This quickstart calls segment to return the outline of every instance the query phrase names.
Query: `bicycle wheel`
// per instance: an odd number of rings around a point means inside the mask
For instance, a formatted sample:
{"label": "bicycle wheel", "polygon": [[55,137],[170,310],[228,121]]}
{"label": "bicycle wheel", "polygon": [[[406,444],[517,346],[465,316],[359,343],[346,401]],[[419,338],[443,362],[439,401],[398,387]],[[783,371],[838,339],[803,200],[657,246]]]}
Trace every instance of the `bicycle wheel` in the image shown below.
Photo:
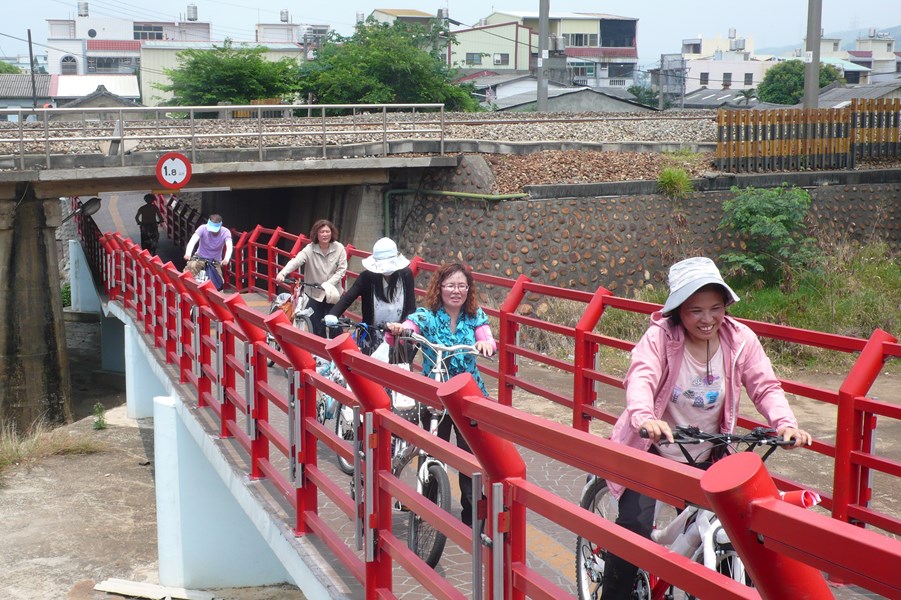
{"label": "bicycle wheel", "polygon": [[[431,567],[435,567],[439,561],[446,543],[446,536],[411,510],[408,519],[408,529],[407,542],[410,549]],[[421,482],[422,495],[446,511],[450,510],[451,497],[450,484],[447,474],[440,464],[430,463],[425,475],[426,479]]]}
{"label": "bicycle wheel", "polygon": [[[715,545],[716,561],[716,571],[742,584],[753,588],[754,586],[744,567],[743,562],[730,543],[721,544],[719,543]],[[698,597],[689,594],[685,595],[686,600],[699,600]],[[703,555],[698,557],[698,562],[704,563]]]}
{"label": "bicycle wheel", "polygon": [[[341,438],[353,444],[353,432],[352,413],[346,409],[340,409],[335,416],[335,433]],[[337,463],[341,472],[351,476],[354,472],[354,463],[347,461],[340,453],[337,457]]]}
{"label": "bicycle wheel", "polygon": [[293,326],[303,331],[312,332],[313,330],[312,322],[309,316],[303,315],[294,317]]}
{"label": "bicycle wheel", "polygon": [[[601,596],[601,590],[606,558],[606,550],[579,536],[576,542],[576,559],[575,564],[578,595],[581,600],[598,600]],[[582,496],[580,506],[597,514],[609,521],[614,522],[618,515],[618,502],[611,494],[605,480],[596,478]]]}

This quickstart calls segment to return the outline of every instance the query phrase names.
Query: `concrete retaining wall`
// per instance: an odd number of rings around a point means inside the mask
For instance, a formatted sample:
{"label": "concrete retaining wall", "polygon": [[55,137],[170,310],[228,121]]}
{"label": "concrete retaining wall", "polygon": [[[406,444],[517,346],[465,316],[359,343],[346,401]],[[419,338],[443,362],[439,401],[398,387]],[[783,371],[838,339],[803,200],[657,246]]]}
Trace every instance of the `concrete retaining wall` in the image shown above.
{"label": "concrete retaining wall", "polygon": [[[436,263],[461,259],[476,269],[513,278],[523,274],[537,282],[590,291],[603,286],[619,295],[630,295],[637,287],[666,285],[665,273],[669,264],[687,256],[703,254],[713,257],[739,246],[740,240],[719,227],[723,215],[721,204],[732,196],[729,185],[773,186],[793,178],[784,174],[708,181],[709,192],[697,192],[678,202],[653,193],[654,182],[633,182],[579,186],[544,186],[538,199],[499,202],[419,195],[405,199],[403,226],[398,236],[403,251]],[[889,242],[893,248],[901,249],[901,170],[872,172],[877,183],[859,183],[867,178],[865,171],[842,174],[854,183],[809,187],[814,202],[810,218],[812,234],[823,240],[866,240],[875,235]],[[491,171],[480,156],[468,156],[456,171],[424,179],[424,188],[478,192],[490,188]],[[794,183],[801,186],[839,180],[843,177],[826,173],[801,174]],[[586,190],[599,195],[584,195]]]}

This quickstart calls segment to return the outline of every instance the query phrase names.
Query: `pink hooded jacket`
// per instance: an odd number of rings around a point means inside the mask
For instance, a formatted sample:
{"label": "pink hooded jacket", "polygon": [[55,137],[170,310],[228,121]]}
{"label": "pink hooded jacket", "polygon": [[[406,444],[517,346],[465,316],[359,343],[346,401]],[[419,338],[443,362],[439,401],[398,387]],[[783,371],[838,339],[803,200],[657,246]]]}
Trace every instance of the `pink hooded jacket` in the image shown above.
{"label": "pink hooded jacket", "polygon": [[[675,325],[658,311],[651,316],[651,325],[633,349],[631,365],[625,378],[626,408],[615,423],[611,436],[611,440],[646,451],[652,442],[639,436],[640,426],[649,419],[661,419],[673,392],[684,355],[685,332],[681,325]],[[743,386],[759,412],[773,429],[788,427],[797,428],[797,422],[777,378],[756,334],[749,328],[726,315],[719,332],[726,370],[726,394],[719,432],[734,432],[739,409],[739,402]],[[620,484],[608,483],[612,494],[618,498],[624,489]]]}

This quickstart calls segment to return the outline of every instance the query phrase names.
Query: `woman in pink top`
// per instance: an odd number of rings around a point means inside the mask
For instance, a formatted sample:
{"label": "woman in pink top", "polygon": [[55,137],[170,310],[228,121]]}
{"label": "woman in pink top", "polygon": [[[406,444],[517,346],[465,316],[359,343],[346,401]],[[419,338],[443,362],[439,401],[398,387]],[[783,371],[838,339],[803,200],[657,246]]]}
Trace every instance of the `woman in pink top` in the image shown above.
{"label": "woman in pink top", "polygon": [[[633,349],[631,364],[625,379],[626,407],[613,428],[611,440],[683,462],[684,458],[678,448],[659,444],[661,440],[673,441],[673,428],[678,425],[696,425],[703,431],[732,432],[735,428],[743,386],[758,411],[784,440],[794,440],[793,448],[811,443],[811,435],[800,429],[770,362],[753,330],[726,315],[726,307],[740,299],[724,281],[715,264],[709,258],[695,257],[675,263],[669,270],[670,294],[662,310],[651,315],[651,325]],[[608,481],[612,494],[620,499],[617,524],[650,538],[656,500]],[[608,555],[605,567],[602,596],[605,600],[630,598],[637,567],[613,555]],[[712,459],[709,443],[690,447],[690,451],[699,464],[709,465]],[[640,437],[641,429],[647,430],[648,439]]]}

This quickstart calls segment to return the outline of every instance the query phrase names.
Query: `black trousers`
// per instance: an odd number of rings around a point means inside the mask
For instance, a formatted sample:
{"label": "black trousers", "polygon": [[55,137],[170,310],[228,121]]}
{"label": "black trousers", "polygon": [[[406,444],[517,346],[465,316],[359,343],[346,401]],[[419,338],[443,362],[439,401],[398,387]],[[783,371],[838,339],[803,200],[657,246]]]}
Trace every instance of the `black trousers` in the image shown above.
{"label": "black trousers", "polygon": [[[461,496],[460,500],[462,509],[461,514],[461,521],[468,526],[472,526],[472,478],[459,472],[458,477],[458,481],[461,492]],[[439,422],[437,434],[442,440],[449,441],[452,427],[455,433],[457,447],[467,452],[471,452],[470,448],[457,427],[449,415],[445,415],[445,417]],[[423,407],[420,412],[420,423],[424,429],[429,429],[431,420],[430,409]]]}
{"label": "black trousers", "polygon": [[309,305],[313,310],[311,317],[313,333],[321,337],[326,337],[326,327],[323,321],[324,317],[329,313],[334,306],[334,304],[329,304],[324,301],[318,301],[310,297],[309,301]]}
{"label": "black trousers", "polygon": [[[619,500],[619,513],[616,524],[649,539],[652,530],[656,500],[650,497],[626,488]],[[638,567],[617,556],[607,553],[602,584],[602,599],[607,600],[630,600],[632,596],[633,586]]]}

